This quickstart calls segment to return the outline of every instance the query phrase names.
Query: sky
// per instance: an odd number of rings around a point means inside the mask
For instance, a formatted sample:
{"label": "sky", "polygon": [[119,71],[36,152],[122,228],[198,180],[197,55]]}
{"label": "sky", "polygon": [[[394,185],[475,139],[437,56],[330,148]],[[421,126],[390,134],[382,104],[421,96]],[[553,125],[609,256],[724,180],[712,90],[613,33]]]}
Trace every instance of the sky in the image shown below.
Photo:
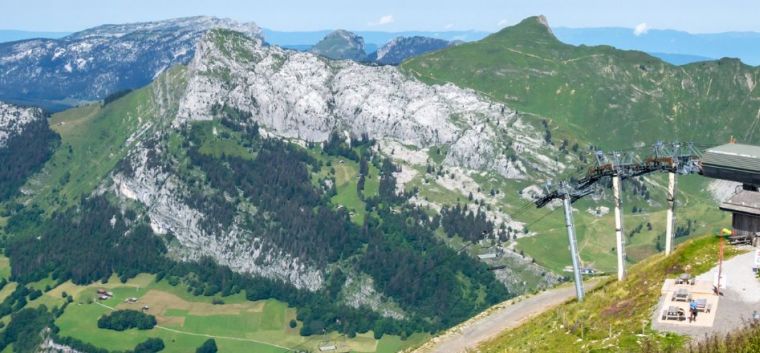
{"label": "sky", "polygon": [[10,29],[40,31],[75,31],[107,23],[123,23],[199,15],[227,17],[246,22],[252,21],[265,28],[289,31],[335,29],[393,31],[418,30],[433,31],[456,30],[473,30],[493,31],[518,22],[525,17],[542,14],[547,17],[552,27],[627,27],[642,33],[650,29],[673,29],[696,33],[709,33],[733,31],[760,31],[760,22],[756,19],[760,11],[760,0],[638,0],[634,1],[596,0],[535,0],[531,1],[491,0],[377,0],[371,1],[317,0],[218,0],[212,1],[190,0],[45,0],[0,0],[0,29]]}

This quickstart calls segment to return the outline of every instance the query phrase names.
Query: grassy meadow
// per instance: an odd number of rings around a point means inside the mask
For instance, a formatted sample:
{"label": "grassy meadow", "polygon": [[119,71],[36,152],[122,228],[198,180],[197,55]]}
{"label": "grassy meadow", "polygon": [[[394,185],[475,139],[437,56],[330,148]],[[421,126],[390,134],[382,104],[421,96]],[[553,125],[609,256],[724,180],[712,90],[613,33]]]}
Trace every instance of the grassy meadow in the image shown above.
{"label": "grassy meadow", "polygon": [[[172,353],[192,352],[207,339],[214,337],[221,353],[245,353],[249,352],[274,353],[297,351],[318,351],[320,346],[335,345],[339,348],[338,352],[394,353],[408,347],[420,344],[427,339],[427,335],[417,334],[405,340],[397,336],[386,335],[380,340],[374,339],[371,331],[351,338],[335,333],[305,337],[299,335],[300,321],[292,329],[289,322],[296,319],[296,310],[277,300],[247,301],[243,293],[225,297],[193,296],[183,285],[173,286],[164,280],[156,282],[153,275],[141,274],[123,283],[114,275],[105,283],[95,283],[84,286],[66,282],[56,286],[52,280],[46,279],[29,285],[34,288],[51,288],[40,297],[28,303],[29,308],[45,305],[49,308],[62,306],[66,301],[64,294],[74,299],[56,321],[61,336],[69,336],[108,350],[127,350],[151,337],[160,337],[167,347],[161,352]],[[121,332],[97,328],[97,319],[113,310],[124,309],[141,310],[145,306],[149,307],[146,312],[156,317],[158,324],[154,329],[146,330],[131,329]],[[97,289],[104,289],[113,293],[113,297],[106,300],[97,300]],[[0,300],[8,296],[17,286],[12,282],[0,291]],[[7,258],[0,256],[0,274],[9,274]],[[127,298],[138,298],[136,303],[128,303]],[[9,316],[0,320],[7,324]]]}

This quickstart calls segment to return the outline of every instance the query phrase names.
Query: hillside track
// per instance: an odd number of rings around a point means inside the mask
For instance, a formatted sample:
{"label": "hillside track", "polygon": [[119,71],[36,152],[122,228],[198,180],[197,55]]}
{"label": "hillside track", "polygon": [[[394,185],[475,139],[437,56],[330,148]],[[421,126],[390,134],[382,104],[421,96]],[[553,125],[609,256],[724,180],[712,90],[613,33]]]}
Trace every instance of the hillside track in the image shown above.
{"label": "hillside track", "polygon": [[[527,297],[519,297],[497,305],[489,309],[485,312],[466,322],[449,330],[413,351],[412,353],[463,353],[472,351],[481,344],[496,337],[504,331],[515,328],[530,319],[575,298],[575,288],[571,284],[550,289]],[[607,281],[603,278],[599,278],[584,282],[584,288],[586,293]]]}

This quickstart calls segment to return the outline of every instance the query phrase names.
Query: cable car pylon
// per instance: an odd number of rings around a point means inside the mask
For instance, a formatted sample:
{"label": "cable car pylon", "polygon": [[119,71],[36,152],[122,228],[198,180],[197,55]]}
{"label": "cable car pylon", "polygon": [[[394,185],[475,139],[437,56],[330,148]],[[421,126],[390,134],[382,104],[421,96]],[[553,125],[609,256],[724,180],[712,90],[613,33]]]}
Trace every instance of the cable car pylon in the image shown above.
{"label": "cable car pylon", "polygon": [[665,172],[669,173],[668,194],[668,203],[665,246],[665,251],[668,256],[672,250],[674,222],[675,217],[676,176],[697,173],[701,173],[701,152],[696,149],[693,144],[683,144],[677,143],[665,144],[660,141],[651,146],[652,154],[640,160],[633,152],[624,153],[616,152],[608,154],[598,150],[595,154],[596,158],[596,164],[589,168],[586,175],[577,181],[570,182],[562,181],[554,190],[548,183],[546,194],[534,201],[535,205],[539,208],[543,207],[554,199],[561,199],[565,208],[565,217],[573,262],[576,290],[579,300],[583,300],[583,290],[580,275],[580,263],[575,244],[575,228],[573,224],[571,203],[592,193],[602,181],[611,181],[613,189],[618,280],[623,280],[625,276],[625,248],[622,200],[622,183],[625,179],[657,172]]}

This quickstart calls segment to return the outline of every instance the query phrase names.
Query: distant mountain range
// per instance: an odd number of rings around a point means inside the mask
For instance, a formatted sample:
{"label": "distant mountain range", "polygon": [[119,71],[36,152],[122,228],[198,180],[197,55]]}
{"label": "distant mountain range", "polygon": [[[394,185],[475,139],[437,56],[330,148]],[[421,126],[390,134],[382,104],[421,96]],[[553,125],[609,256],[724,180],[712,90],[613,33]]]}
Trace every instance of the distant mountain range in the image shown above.
{"label": "distant mountain range", "polygon": [[[434,38],[449,41],[472,41],[479,40],[490,34],[490,32],[469,30],[470,31],[414,31],[392,32],[370,31],[351,31],[364,39],[365,44],[368,48],[373,47],[378,48],[394,39],[398,37],[413,37],[417,36]],[[271,44],[283,47],[304,47],[308,48],[316,44],[333,31],[331,30],[290,32],[267,29],[263,29],[263,34],[267,42]]]}
{"label": "distant mountain range", "polygon": [[389,65],[397,65],[407,59],[461,43],[461,41],[451,41],[423,36],[397,37],[386,43],[379,48],[367,46],[363,37],[345,30],[337,30],[328,34],[314,46],[308,47],[295,46],[289,48],[301,51],[307,51],[333,60],[351,60],[370,64]]}
{"label": "distant mountain range", "polygon": [[143,86],[151,82],[159,73],[177,64],[186,64],[193,57],[197,41],[207,30],[214,28],[224,28],[244,33],[261,41],[260,30],[256,25],[235,22],[231,20],[200,16],[163,21],[116,25],[104,25],[78,32],[59,39],[31,39],[5,43],[0,43],[0,100],[13,103],[43,107],[52,111],[60,110],[85,102],[103,99],[113,93]]}
{"label": "distant mountain range", "polygon": [[[731,32],[708,34],[696,34],[673,30],[651,30],[636,36],[633,29],[617,27],[591,28],[573,28],[557,27],[551,29],[558,39],[568,44],[579,45],[609,45],[620,49],[643,51],[675,65],[680,65],[725,57],[735,57],[750,65],[760,65],[760,33],[750,32]],[[397,37],[410,37],[419,36],[446,40],[467,42],[479,40],[491,33],[483,31],[444,31],[440,32],[426,31],[391,32],[367,31],[353,31],[364,39],[368,54]],[[332,31],[315,31],[287,32],[264,29],[263,32],[267,42],[278,46],[300,50],[308,50]]]}
{"label": "distant mountain range", "polygon": [[656,52],[649,52],[649,54],[669,63],[676,65],[683,65],[698,62],[714,60],[716,59],[712,58],[697,55],[683,54],[664,53]]}
{"label": "distant mountain range", "polygon": [[[760,65],[760,33],[752,32],[732,32],[705,34],[696,34],[673,30],[652,30],[636,35],[633,29],[620,27],[580,28],[555,27],[551,29],[562,42],[577,45],[609,45],[620,49],[644,51],[673,64],[678,65],[726,57],[735,57],[750,65]],[[484,31],[470,30],[466,31],[415,31],[393,32],[371,31],[352,31],[365,40],[365,51],[370,54],[397,37],[426,37],[450,41],[462,41],[466,42],[480,40],[491,33]],[[268,43],[285,48],[306,51],[327,36],[333,30],[305,31],[282,31],[263,29],[263,35]],[[65,32],[45,32],[10,30],[0,30],[0,43],[5,42],[36,38],[59,39],[71,33]]]}
{"label": "distant mountain range", "polygon": [[369,60],[379,64],[390,65],[397,65],[409,58],[415,57],[426,53],[442,49],[462,42],[458,41],[450,41],[427,37],[416,36],[412,37],[399,37],[392,40],[384,45],[375,52],[369,55]]}
{"label": "distant mountain range", "polygon": [[645,51],[651,53],[664,53],[694,56],[717,59],[725,57],[739,58],[745,63],[751,65],[760,65],[760,33],[752,32],[731,32],[708,34],[695,34],[673,30],[652,30],[636,35],[632,29],[624,28],[564,28],[560,27],[551,29],[558,39],[566,43],[576,45],[610,45],[620,49]]}
{"label": "distant mountain range", "polygon": [[70,34],[72,32],[47,32],[33,31],[11,30],[0,30],[0,43],[7,42],[30,39],[37,38],[58,39]]}

